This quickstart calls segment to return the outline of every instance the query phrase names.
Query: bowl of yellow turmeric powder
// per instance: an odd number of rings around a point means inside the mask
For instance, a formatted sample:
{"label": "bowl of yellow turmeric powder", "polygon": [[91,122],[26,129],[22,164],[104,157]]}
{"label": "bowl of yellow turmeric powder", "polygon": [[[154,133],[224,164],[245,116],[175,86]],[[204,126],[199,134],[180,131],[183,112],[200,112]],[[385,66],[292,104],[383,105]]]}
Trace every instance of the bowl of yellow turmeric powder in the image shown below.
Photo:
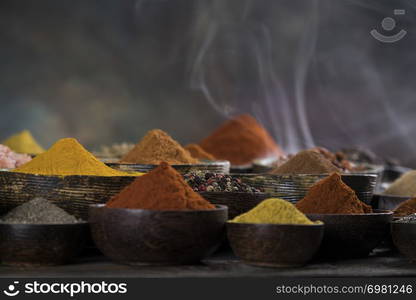
{"label": "bowl of yellow turmeric powder", "polygon": [[275,198],[271,198],[265,200],[249,211],[235,218],[227,223],[227,234],[230,245],[234,253],[238,257],[245,263],[252,265],[267,267],[295,267],[304,265],[311,260],[318,251],[322,241],[324,232],[324,224],[318,221],[314,222],[310,220],[290,203],[286,200]]}
{"label": "bowl of yellow turmeric powder", "polygon": [[47,151],[37,156],[29,162],[16,169],[9,171],[0,172],[0,196],[2,200],[0,204],[0,214],[4,214],[11,209],[36,197],[42,197],[63,208],[78,218],[87,219],[88,213],[88,205],[96,203],[103,203],[133,181],[140,173],[127,173],[115,170],[107,166],[96,158],[74,139],[66,138],[58,141]]}

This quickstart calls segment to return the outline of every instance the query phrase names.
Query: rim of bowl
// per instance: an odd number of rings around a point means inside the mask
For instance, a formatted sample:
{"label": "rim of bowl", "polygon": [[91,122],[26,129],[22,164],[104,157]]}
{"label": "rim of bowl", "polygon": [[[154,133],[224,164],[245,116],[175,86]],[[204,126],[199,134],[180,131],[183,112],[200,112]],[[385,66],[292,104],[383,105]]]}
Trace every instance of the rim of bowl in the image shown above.
{"label": "rim of bowl", "polygon": [[372,216],[389,215],[393,215],[394,212],[389,210],[378,210],[378,213],[376,209],[375,211],[377,212],[358,214],[332,214],[316,213],[304,214],[307,216],[347,216]]}
{"label": "rim of bowl", "polygon": [[[226,165],[230,164],[230,162],[226,160],[217,160],[213,161],[201,161],[200,163],[194,164],[170,164],[170,166],[174,167],[193,166],[198,166],[217,165]],[[160,165],[158,164],[144,164],[132,163],[128,163],[122,162],[124,163],[116,162],[110,162],[108,163],[104,163],[108,166],[117,165],[136,166],[154,166],[156,167]]]}
{"label": "rim of bowl", "polygon": [[416,196],[403,196],[388,194],[378,193],[374,193],[373,196],[383,197],[396,198],[410,199],[416,197]]}
{"label": "rim of bowl", "polygon": [[244,223],[239,222],[235,222],[227,221],[226,223],[227,225],[232,224],[231,226],[237,225],[238,226],[242,226],[240,225],[247,226],[266,227],[286,227],[290,226],[291,227],[322,227],[325,225],[324,222],[311,224],[281,224],[261,223],[248,223],[244,222]]}
{"label": "rim of bowl", "polygon": [[106,204],[91,204],[90,203],[89,208],[104,208],[110,210],[128,211],[135,212],[141,211],[152,212],[161,212],[166,213],[164,212],[172,213],[170,212],[179,213],[189,213],[202,212],[206,212],[219,211],[228,210],[228,206],[224,205],[216,205],[215,203],[215,209],[199,210],[161,210],[141,209],[121,208],[112,208],[106,207]]}
{"label": "rim of bowl", "polygon": [[90,223],[87,221],[79,221],[81,222],[73,223],[68,223],[44,224],[38,224],[20,223],[10,223],[0,222],[0,226],[5,226],[3,225],[10,226],[29,227],[38,227],[36,226],[42,227],[40,226],[47,227],[59,227],[70,226],[83,225],[87,225]]}
{"label": "rim of bowl", "polygon": [[[57,178],[61,179],[72,178],[118,178],[127,178],[138,177],[142,175],[137,175],[131,174],[133,175],[119,176],[107,176],[87,175],[49,175],[37,174],[27,173],[13,172],[13,170],[10,170],[6,171],[2,171],[5,173],[18,174],[24,176],[32,177],[45,178]],[[141,173],[145,174],[142,172],[141,172]]]}
{"label": "rim of bowl", "polygon": [[[328,176],[332,174],[332,173],[312,174],[281,174],[261,173],[251,173],[247,174],[241,173],[235,173],[231,174],[234,175],[251,176],[253,177],[258,176],[275,176],[296,177],[300,177],[315,176],[313,177],[322,176]],[[373,173],[340,173],[341,177],[343,176],[354,177],[373,177],[377,178],[378,175]]]}
{"label": "rim of bowl", "polygon": [[[256,195],[270,195],[269,193],[265,192],[235,192],[217,191],[200,191],[196,193],[198,193],[202,194],[206,193],[215,194],[239,194]],[[270,197],[272,197],[271,195]]]}

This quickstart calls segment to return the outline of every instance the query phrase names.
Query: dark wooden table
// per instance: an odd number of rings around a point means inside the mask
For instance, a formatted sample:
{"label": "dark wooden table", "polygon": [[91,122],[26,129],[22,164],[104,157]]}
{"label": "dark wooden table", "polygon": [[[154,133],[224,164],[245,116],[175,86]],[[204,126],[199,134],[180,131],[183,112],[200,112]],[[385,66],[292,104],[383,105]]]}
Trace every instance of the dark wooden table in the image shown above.
{"label": "dark wooden table", "polygon": [[182,266],[141,266],[133,267],[114,263],[102,256],[83,256],[72,264],[62,266],[31,268],[24,269],[4,266],[0,266],[0,277],[62,277],[80,277],[109,278],[132,277],[155,278],[184,277],[276,277],[282,276],[287,277],[385,277],[405,276],[410,277],[416,276],[416,263],[411,263],[406,259],[396,253],[377,252],[368,258],[333,261],[317,261],[300,268],[289,268],[283,269],[263,268],[246,265],[237,260],[230,252],[220,252],[198,265]]}

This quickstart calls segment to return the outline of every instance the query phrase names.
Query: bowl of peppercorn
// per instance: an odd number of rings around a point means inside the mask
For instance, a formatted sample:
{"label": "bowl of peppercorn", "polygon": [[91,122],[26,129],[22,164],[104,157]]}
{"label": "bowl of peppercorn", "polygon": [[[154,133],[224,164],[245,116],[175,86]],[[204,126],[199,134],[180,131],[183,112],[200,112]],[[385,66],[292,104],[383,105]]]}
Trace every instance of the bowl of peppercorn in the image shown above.
{"label": "bowl of peppercorn", "polygon": [[248,211],[256,206],[265,199],[270,198],[269,194],[262,192],[262,190],[251,186],[243,182],[240,178],[235,176],[215,173],[193,172],[184,175],[185,181],[192,187],[194,191],[200,193],[202,196],[213,204],[218,205],[224,205],[228,207],[229,219],[233,219],[235,217]]}

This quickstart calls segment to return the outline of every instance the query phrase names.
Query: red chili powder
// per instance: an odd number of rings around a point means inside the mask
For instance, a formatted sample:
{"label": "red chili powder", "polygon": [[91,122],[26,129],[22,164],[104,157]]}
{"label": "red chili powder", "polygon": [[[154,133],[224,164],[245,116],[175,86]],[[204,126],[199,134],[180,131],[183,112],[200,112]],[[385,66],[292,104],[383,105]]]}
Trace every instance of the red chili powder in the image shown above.
{"label": "red chili powder", "polygon": [[193,191],[191,187],[186,183],[181,175],[166,162],[162,162],[158,167],[146,174],[136,178],[132,183],[123,189],[120,193],[116,195],[107,202],[106,206],[113,208],[145,209],[154,210],[204,210],[213,209],[216,207],[203,198],[197,193]]}
{"label": "red chili powder", "polygon": [[217,159],[230,161],[234,165],[242,165],[251,164],[256,159],[271,157],[278,157],[285,154],[284,153],[269,134],[254,118],[246,114],[227,121],[209,136],[200,142],[199,144],[204,150],[213,155]]}
{"label": "red chili powder", "polygon": [[359,200],[354,191],[342,181],[341,177],[338,173],[334,173],[329,176],[319,181],[311,187],[306,195],[303,199],[296,203],[296,207],[305,214],[358,214],[371,213],[373,208]]}

